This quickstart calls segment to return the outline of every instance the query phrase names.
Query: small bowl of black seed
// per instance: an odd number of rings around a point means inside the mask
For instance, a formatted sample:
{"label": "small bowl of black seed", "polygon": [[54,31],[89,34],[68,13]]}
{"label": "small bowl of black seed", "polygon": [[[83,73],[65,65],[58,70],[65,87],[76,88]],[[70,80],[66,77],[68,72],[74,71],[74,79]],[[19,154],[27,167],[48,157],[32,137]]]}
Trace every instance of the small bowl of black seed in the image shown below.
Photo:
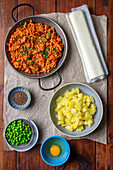
{"label": "small bowl of black seed", "polygon": [[25,109],[29,105],[31,101],[31,97],[30,93],[26,88],[20,87],[16,87],[12,89],[9,93],[8,97],[8,101],[11,106],[16,109]]}

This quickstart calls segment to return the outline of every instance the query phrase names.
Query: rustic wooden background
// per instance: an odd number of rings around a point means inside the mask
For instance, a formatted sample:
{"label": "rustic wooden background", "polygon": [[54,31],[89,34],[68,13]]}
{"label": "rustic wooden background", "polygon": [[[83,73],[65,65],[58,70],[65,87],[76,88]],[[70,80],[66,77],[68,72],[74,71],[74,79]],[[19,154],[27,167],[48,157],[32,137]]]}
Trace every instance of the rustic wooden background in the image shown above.
{"label": "rustic wooden background", "polygon": [[[113,41],[113,0],[0,0],[0,170],[58,170],[80,170],[78,169],[85,170],[95,170],[93,169],[102,170],[113,170],[113,90],[112,86],[113,80],[113,61],[112,57],[113,53],[113,49],[112,45]],[[35,14],[57,12],[70,12],[72,7],[76,7],[85,4],[87,4],[92,14],[101,15],[105,14],[108,18],[108,60],[107,62],[109,67],[110,73],[108,77],[108,135],[108,145],[104,145],[99,143],[88,140],[79,140],[73,141],[75,140],[69,141],[71,149],[71,155],[67,163],[62,166],[58,167],[52,167],[47,165],[42,161],[39,150],[40,146],[36,146],[28,152],[23,153],[15,152],[3,151],[3,142],[2,138],[3,132],[3,107],[4,85],[4,41],[6,34],[7,28],[15,24],[11,17],[11,9],[15,6],[21,3],[29,3],[33,6],[35,10]],[[18,20],[26,16],[30,16],[32,13],[29,7],[21,7],[15,11],[15,16]]]}

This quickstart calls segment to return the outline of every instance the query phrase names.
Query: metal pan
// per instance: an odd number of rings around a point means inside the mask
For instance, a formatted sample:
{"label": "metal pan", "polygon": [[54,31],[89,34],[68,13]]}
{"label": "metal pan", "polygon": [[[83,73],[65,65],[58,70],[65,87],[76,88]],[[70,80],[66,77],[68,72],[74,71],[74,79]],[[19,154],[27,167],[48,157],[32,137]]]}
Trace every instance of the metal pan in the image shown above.
{"label": "metal pan", "polygon": [[[5,54],[9,63],[15,71],[23,76],[30,78],[38,79],[39,85],[39,87],[43,90],[47,91],[52,90],[59,86],[62,80],[62,79],[59,73],[57,72],[58,70],[62,65],[63,64],[67,54],[68,45],[67,44],[67,39],[65,34],[61,27],[55,22],[53,20],[46,17],[44,17],[37,15],[34,16],[34,9],[30,4],[23,3],[25,4],[20,4],[13,8],[11,12],[11,15],[12,17],[15,22],[15,23],[8,32],[6,37],[4,46]],[[42,22],[41,23],[49,25],[50,27],[54,27],[57,33],[60,37],[62,40],[63,45],[64,43],[64,47],[62,56],[59,60],[55,69],[52,69],[49,73],[43,74],[44,73],[39,74],[31,73],[31,74],[23,72],[23,71],[16,69],[14,67],[11,62],[10,52],[8,50],[8,46],[5,44],[10,41],[9,40],[11,36],[14,32],[16,29],[17,28],[19,27],[19,23],[25,24],[24,23],[25,21],[28,22],[31,20],[33,20],[34,23]],[[26,5],[32,8],[32,14],[33,16],[30,16],[22,19],[18,21],[13,17],[13,13],[15,9],[21,6],[23,6]],[[51,88],[47,89],[46,89],[41,86],[40,79],[46,77],[47,77],[53,74],[54,73],[56,73],[59,78],[59,83],[55,86]]]}

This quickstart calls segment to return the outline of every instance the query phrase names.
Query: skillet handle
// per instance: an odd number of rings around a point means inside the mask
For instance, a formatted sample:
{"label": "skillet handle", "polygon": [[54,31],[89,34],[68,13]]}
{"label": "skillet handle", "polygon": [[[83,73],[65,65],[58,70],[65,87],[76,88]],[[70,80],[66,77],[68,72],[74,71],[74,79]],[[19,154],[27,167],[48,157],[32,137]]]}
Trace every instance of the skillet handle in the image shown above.
{"label": "skillet handle", "polygon": [[28,6],[32,8],[32,15],[34,15],[34,9],[32,5],[31,7],[31,5],[27,3],[22,3],[24,4],[20,4],[14,7],[11,12],[11,16],[15,23],[16,22],[17,22],[13,15],[14,10],[17,8],[21,6]]}
{"label": "skillet handle", "polygon": [[47,89],[46,89],[42,87],[40,81],[40,77],[38,80],[40,89],[41,89],[45,91],[49,91],[54,89],[60,85],[62,81],[62,78],[58,72],[56,72],[56,73],[60,80],[58,84],[55,86],[51,88]]}

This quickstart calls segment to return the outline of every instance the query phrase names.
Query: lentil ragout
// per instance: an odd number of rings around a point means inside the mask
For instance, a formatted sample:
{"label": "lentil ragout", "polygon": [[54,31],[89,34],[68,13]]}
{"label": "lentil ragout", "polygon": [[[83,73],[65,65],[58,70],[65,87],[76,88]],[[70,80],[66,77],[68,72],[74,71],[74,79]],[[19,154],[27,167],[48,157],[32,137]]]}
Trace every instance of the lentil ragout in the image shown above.
{"label": "lentil ragout", "polygon": [[15,68],[23,71],[29,73],[38,73],[36,74],[43,73],[49,73],[52,69],[56,67],[56,65],[60,57],[62,56],[63,46],[61,38],[57,34],[54,27],[50,27],[41,23],[38,23],[34,24],[31,19],[29,23],[25,22],[23,26],[20,22],[20,24],[18,28],[16,30],[11,36],[9,42],[10,43],[7,43],[11,57],[11,61],[14,67]]}

